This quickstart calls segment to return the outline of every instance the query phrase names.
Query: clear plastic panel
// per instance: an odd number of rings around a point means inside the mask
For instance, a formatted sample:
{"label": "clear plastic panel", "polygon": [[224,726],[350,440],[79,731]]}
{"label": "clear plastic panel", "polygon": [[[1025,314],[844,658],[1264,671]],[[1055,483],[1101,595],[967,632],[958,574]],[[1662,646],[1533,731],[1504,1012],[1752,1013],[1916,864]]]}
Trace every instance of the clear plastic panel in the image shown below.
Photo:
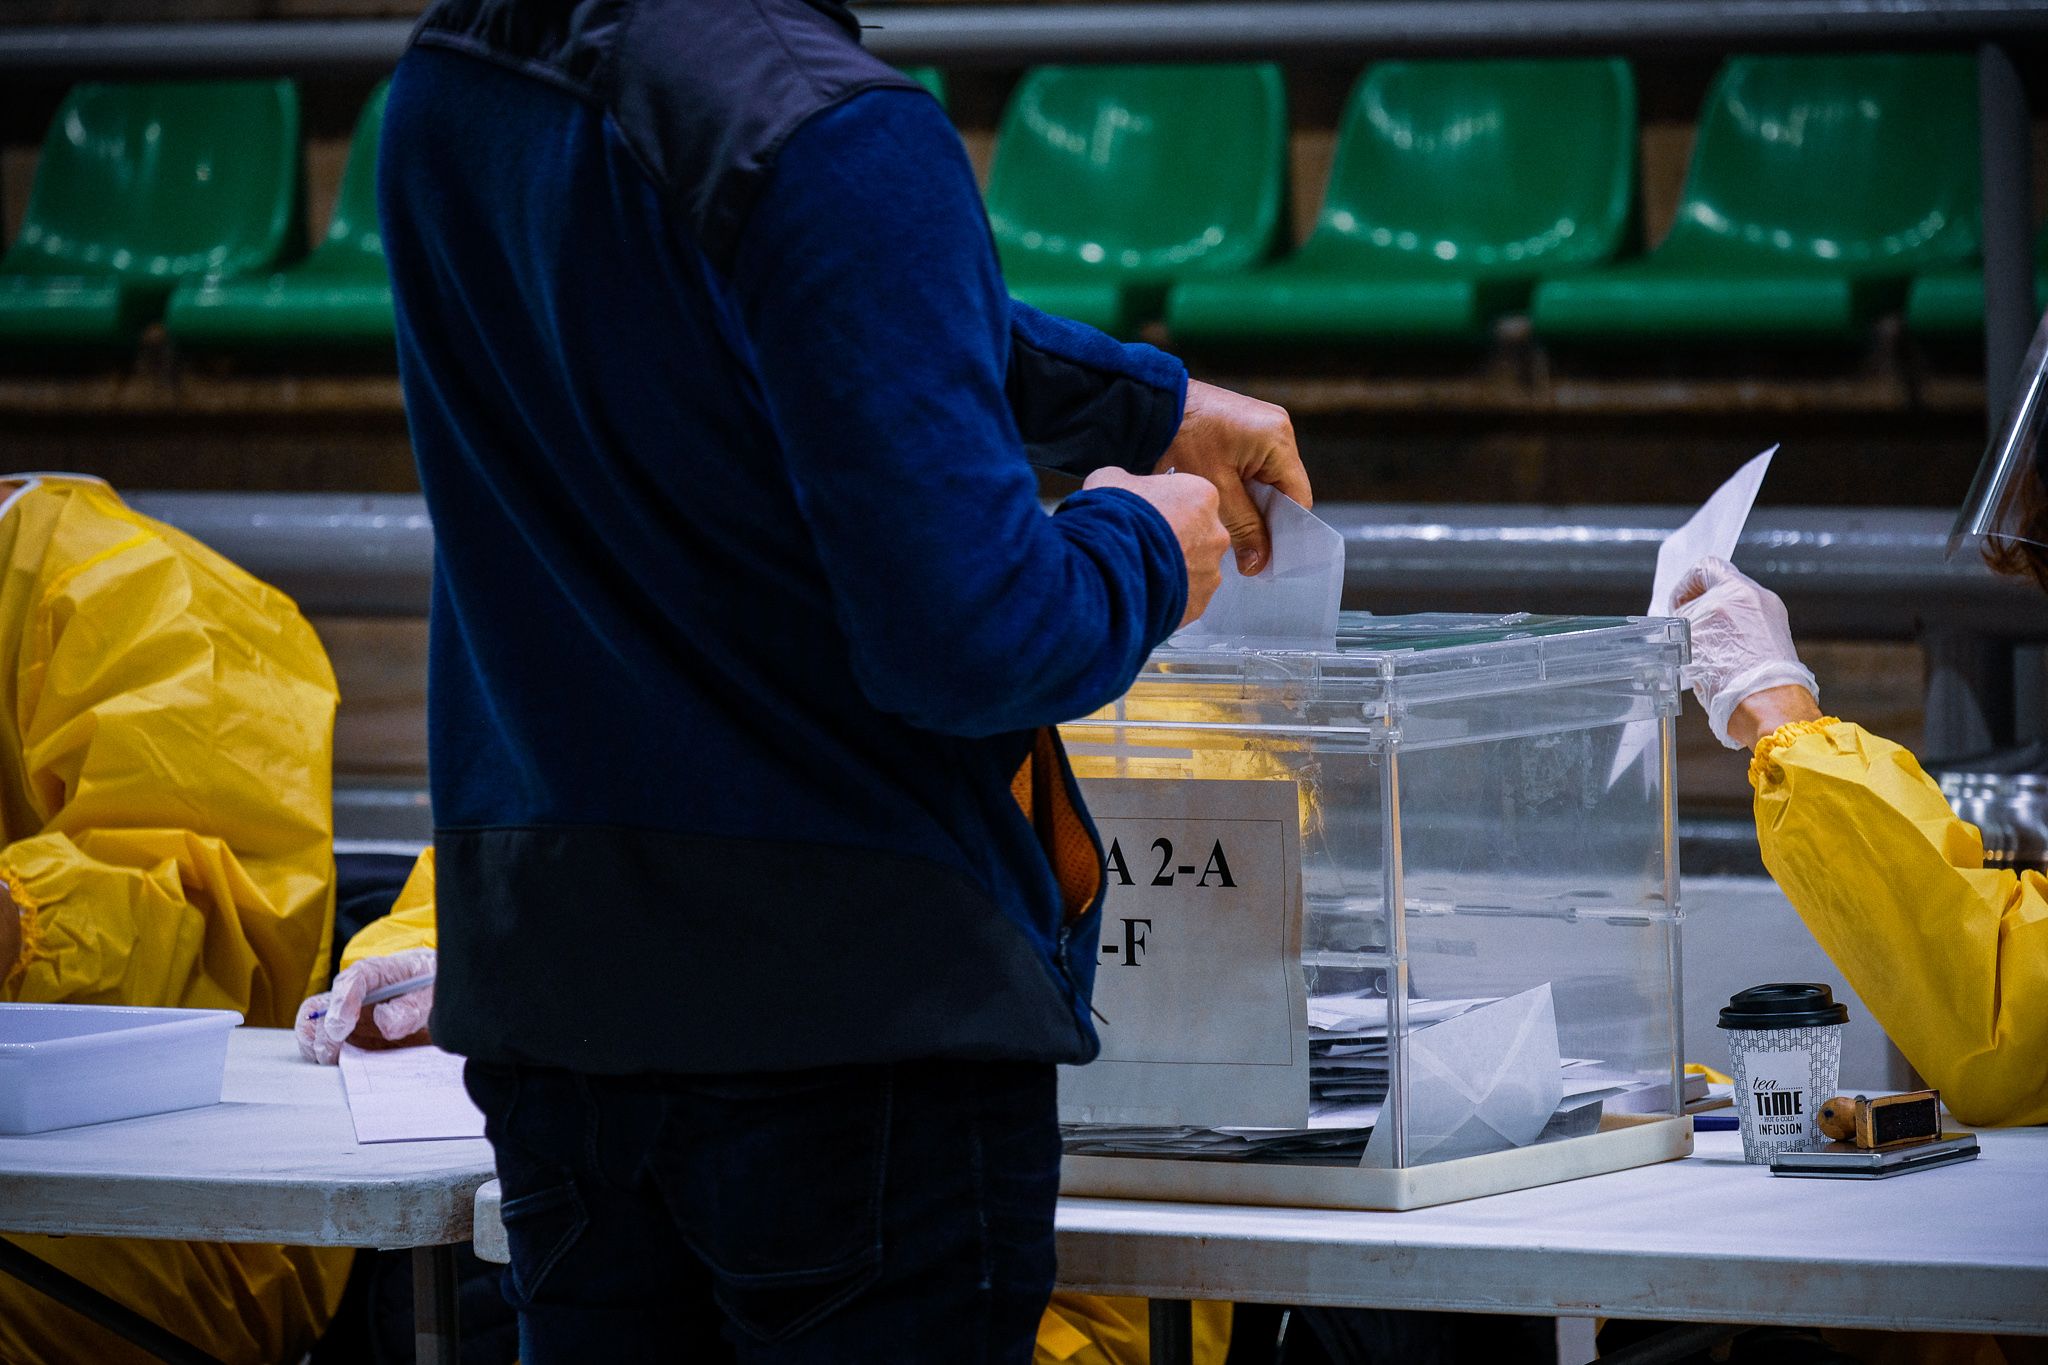
{"label": "clear plastic panel", "polygon": [[[1541,1071],[1558,1068],[1560,1099],[1537,1131],[1497,1147],[1594,1131],[1605,1113],[1675,1113],[1679,1046],[1668,745],[1685,645],[1679,623],[1436,616],[1347,620],[1331,654],[1163,650],[1119,703],[1063,730],[1077,773],[1084,778],[1272,779],[1299,783],[1304,906],[1303,971],[1311,999],[1311,1129],[1324,1128],[1313,1142],[1129,1145],[1122,1153],[1359,1165],[1370,1124],[1376,1165],[1415,1164],[1486,1150],[1487,1137],[1419,1132],[1449,1086],[1471,1083],[1447,1043],[1424,1062],[1414,1049],[1427,1030],[1457,1022],[1438,1041],[1465,1033],[1486,1040],[1492,1021],[1526,1009],[1514,998],[1547,986],[1556,1044],[1538,1027]],[[1647,725],[1660,741],[1616,781],[1610,771],[1625,729]],[[1117,1154],[1079,1128],[1069,1133],[1070,1150]],[[1346,1023],[1316,1033],[1318,999]],[[1473,1002],[1502,1002],[1506,1008],[1480,1017]],[[1434,1090],[1398,1102],[1404,1085]]]}
{"label": "clear plastic panel", "polygon": [[[1557,1107],[1541,1141],[1590,1133],[1609,1114],[1674,1113],[1677,1056],[1675,868],[1667,866],[1667,807],[1663,783],[1633,770],[1610,788],[1606,781],[1622,725],[1587,729],[1567,729],[1400,754],[1405,963],[1410,1000],[1508,1000],[1547,988],[1556,1032],[1554,1064],[1561,1070]],[[1429,1144],[1437,1134],[1410,1132],[1402,1145],[1419,1163],[1469,1153],[1469,1146]],[[1452,1084],[1439,1069],[1410,1066],[1408,1087]],[[1459,1080],[1508,1082],[1480,1068]]]}

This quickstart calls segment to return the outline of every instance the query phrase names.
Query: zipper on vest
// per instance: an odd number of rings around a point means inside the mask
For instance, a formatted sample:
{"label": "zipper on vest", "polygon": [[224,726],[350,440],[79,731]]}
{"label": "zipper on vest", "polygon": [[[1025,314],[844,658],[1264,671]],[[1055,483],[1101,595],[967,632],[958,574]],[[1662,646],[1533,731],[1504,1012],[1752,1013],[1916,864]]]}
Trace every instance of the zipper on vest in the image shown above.
{"label": "zipper on vest", "polygon": [[1106,1024],[1110,1022],[1094,1006],[1091,998],[1085,996],[1080,982],[1072,965],[1070,947],[1074,929],[1089,912],[1084,912],[1083,916],[1062,925],[1056,938],[1056,962],[1062,975],[1066,981],[1076,1003],[1086,1003],[1090,1013],[1099,1023]]}

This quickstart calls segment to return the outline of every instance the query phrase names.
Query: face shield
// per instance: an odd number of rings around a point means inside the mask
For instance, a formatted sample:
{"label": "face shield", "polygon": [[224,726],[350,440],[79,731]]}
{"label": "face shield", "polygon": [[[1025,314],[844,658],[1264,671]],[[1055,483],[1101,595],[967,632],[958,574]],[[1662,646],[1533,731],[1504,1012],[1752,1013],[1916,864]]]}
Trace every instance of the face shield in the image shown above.
{"label": "face shield", "polygon": [[1993,567],[2005,572],[2025,572],[2024,546],[2048,548],[2048,479],[2044,479],[2042,438],[2044,425],[2048,425],[2048,317],[2039,325],[2016,378],[2014,397],[2004,424],[1991,440],[1950,535],[1947,555],[1951,559],[1965,547],[1982,554]]}

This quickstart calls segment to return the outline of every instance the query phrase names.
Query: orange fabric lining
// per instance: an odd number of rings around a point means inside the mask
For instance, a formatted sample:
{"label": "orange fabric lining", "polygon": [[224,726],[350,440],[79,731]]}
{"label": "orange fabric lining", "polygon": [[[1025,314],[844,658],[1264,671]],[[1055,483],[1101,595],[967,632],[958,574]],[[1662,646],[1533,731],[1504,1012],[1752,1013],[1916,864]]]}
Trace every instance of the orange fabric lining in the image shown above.
{"label": "orange fabric lining", "polygon": [[1070,922],[1080,917],[1094,901],[1101,888],[1103,873],[1099,853],[1078,810],[1070,799],[1055,733],[1049,728],[1041,728],[1034,737],[1033,751],[1012,777],[1012,796],[1032,824],[1061,889],[1065,921]]}

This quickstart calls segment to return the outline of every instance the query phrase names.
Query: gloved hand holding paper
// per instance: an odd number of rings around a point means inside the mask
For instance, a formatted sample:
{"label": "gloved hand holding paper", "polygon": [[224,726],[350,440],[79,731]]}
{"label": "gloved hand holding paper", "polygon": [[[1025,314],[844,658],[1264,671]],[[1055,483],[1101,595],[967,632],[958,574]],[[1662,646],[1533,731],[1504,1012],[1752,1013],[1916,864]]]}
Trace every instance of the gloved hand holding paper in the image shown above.
{"label": "gloved hand holding paper", "polygon": [[[1779,446],[1774,445],[1746,463],[1713,494],[1687,522],[1668,536],[1659,548],[1647,616],[1673,616],[1676,588],[1690,569],[1706,556],[1732,559],[1762,483]],[[1634,722],[1625,728],[1611,768],[1607,786],[1611,788],[1649,747],[1657,729],[1652,722]]]}
{"label": "gloved hand holding paper", "polygon": [[1202,647],[1213,642],[1260,648],[1329,649],[1334,643],[1344,575],[1345,552],[1342,534],[1278,490],[1266,484],[1253,484],[1252,497],[1266,521],[1271,541],[1270,561],[1259,573],[1248,578],[1238,571],[1233,555],[1223,557],[1222,582],[1203,615],[1174,636],[1176,645]]}
{"label": "gloved hand holding paper", "polygon": [[1660,546],[1647,615],[1672,616],[1674,595],[1685,574],[1702,559],[1711,556],[1731,560],[1778,445],[1774,445],[1745,464],[1704,502],[1694,516],[1669,536]]}

